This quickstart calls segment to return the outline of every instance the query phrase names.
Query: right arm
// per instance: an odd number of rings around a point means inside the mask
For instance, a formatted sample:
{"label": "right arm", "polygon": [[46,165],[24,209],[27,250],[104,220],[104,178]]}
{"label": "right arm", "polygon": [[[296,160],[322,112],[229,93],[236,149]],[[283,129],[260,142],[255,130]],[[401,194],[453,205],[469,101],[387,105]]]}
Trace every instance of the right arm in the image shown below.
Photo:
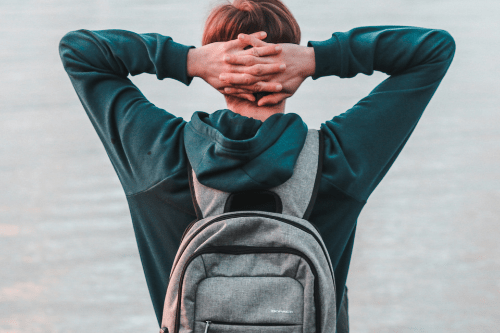
{"label": "right arm", "polygon": [[59,46],[61,60],[75,90],[97,133],[101,140],[127,195],[133,194],[146,189],[184,166],[182,140],[181,133],[185,124],[184,120],[150,103],[128,76],[146,73],[155,75],[159,80],[170,78],[189,85],[192,79],[187,75],[186,60],[190,47],[174,42],[170,37],[157,34],[140,34],[123,30],[104,30],[98,31],[81,30],[68,33],[62,39]]}

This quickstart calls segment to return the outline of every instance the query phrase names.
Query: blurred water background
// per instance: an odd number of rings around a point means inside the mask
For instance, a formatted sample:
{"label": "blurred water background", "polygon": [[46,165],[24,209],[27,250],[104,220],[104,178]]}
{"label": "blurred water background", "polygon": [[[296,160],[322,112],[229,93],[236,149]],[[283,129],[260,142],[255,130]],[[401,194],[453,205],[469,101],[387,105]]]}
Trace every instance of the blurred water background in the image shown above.
{"label": "blurred water background", "polygon": [[[0,0],[0,333],[41,332],[157,332],[157,325],[139,259],[125,197],[111,164],[80,103],[61,64],[58,53],[58,41],[69,30],[118,28],[141,32],[156,32],[173,37],[176,42],[199,46],[204,19],[213,2],[198,0]],[[287,0],[287,4],[301,25],[304,45],[309,40],[326,40],[335,32],[365,25],[411,25],[448,30],[456,40],[457,50],[454,62],[407,145],[381,185],[376,189],[360,217],[348,283],[349,288],[351,332],[500,332],[500,111],[499,104],[500,2],[493,0],[387,0],[315,1]],[[299,113],[311,128],[318,128],[320,123],[348,109],[386,77],[381,73],[347,80],[332,77],[306,81],[296,95],[287,102],[287,111]],[[187,119],[196,110],[214,111],[225,107],[223,97],[198,78],[188,88],[174,80],[157,81],[151,74],[132,78],[149,99],[158,106]]]}

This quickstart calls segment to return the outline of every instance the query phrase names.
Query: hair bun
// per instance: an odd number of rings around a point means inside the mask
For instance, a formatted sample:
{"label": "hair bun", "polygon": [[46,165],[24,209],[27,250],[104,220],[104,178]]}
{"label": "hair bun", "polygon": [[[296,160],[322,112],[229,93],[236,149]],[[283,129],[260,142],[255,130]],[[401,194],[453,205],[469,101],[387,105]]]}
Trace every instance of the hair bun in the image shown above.
{"label": "hair bun", "polygon": [[235,0],[232,5],[237,9],[241,11],[250,12],[254,12],[260,9],[261,4],[259,1],[251,0]]}

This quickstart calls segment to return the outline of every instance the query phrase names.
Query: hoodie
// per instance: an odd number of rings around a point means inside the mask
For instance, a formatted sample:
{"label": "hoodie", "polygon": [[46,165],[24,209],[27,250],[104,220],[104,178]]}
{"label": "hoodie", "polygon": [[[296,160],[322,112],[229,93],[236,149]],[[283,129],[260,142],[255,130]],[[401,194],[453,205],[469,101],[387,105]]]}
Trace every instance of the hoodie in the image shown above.
{"label": "hoodie", "polygon": [[[298,114],[275,114],[263,122],[242,116],[225,109],[209,113],[196,111],[189,122],[153,105],[127,77],[144,73],[156,75],[158,79],[174,79],[189,85],[192,79],[187,76],[186,59],[190,47],[174,42],[172,38],[153,33],[139,34],[123,30],[79,31],[67,33],[60,42],[61,59],[78,96],[106,150],[126,194],[142,264],[155,312],[160,323],[170,271],[184,230],[196,217],[190,194],[187,171],[188,159],[201,184],[227,192],[276,187],[289,179],[307,133],[307,127]],[[318,228],[328,250],[333,265],[337,288],[337,309],[342,300],[352,252],[358,217],[369,196],[385,175],[404,146],[451,63],[455,50],[454,39],[446,31],[402,26],[358,27],[346,32],[336,32],[327,40],[307,43],[315,50],[316,70],[313,79],[333,75],[349,79],[360,73],[368,75],[380,70],[390,76],[350,109],[325,121],[321,126],[325,147],[320,185],[316,201],[309,219]]]}

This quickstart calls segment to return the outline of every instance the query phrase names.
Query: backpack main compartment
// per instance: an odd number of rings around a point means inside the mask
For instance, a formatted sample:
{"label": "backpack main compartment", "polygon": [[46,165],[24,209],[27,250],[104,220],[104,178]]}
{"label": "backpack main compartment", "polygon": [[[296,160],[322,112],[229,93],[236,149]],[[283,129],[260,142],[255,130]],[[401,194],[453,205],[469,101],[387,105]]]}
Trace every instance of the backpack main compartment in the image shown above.
{"label": "backpack main compartment", "polygon": [[336,299],[334,274],[328,253],[318,230],[307,219],[313,207],[320,180],[323,151],[322,139],[319,131],[309,130],[305,143],[296,163],[292,177],[280,186],[268,190],[236,193],[227,193],[207,187],[199,183],[194,172],[188,167],[193,201],[198,218],[186,228],[172,268],[164,306],[161,332],[178,333],[241,333],[245,332],[274,333],[334,333],[336,326]]}

